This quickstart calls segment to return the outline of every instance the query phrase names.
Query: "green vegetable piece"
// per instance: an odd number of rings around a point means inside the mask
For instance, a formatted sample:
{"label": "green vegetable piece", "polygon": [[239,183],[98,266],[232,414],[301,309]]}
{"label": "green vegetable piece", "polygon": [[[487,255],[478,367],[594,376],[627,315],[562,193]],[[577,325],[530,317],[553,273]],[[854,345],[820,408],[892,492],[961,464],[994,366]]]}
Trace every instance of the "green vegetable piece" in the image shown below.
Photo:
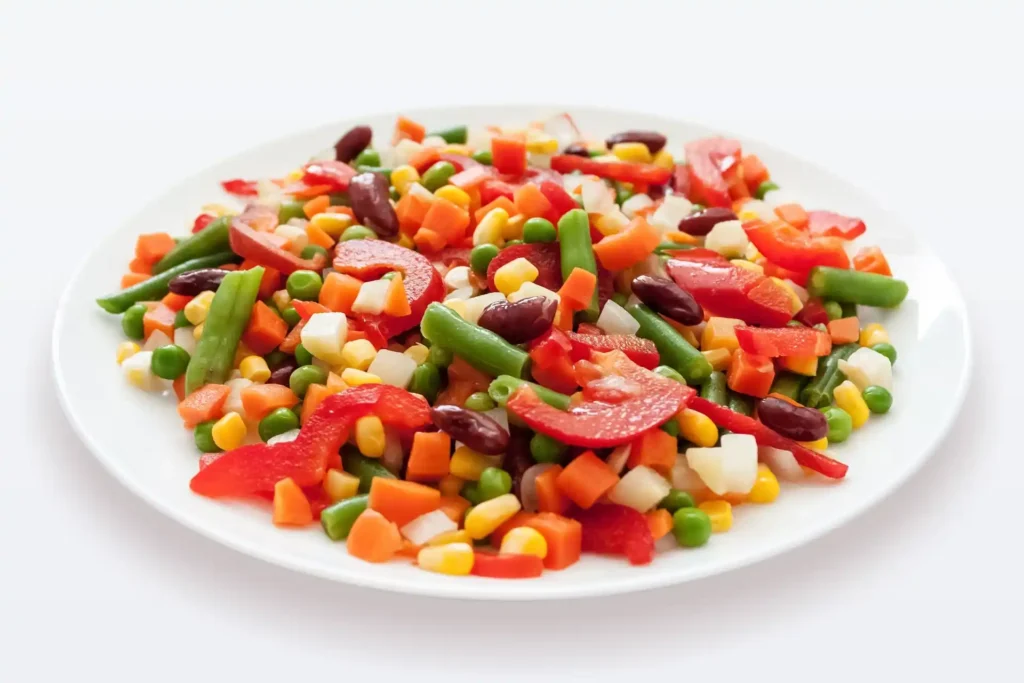
{"label": "green vegetable piece", "polygon": [[896,349],[889,343],[882,342],[871,346],[871,349],[887,357],[893,365],[895,364],[897,357]]}
{"label": "green vegetable piece", "polygon": [[421,177],[421,183],[428,191],[433,192],[447,184],[449,178],[456,173],[456,169],[452,163],[447,161],[438,161],[428,168]]}
{"label": "green vegetable piece", "polygon": [[198,424],[194,429],[193,436],[196,447],[203,453],[217,453],[222,451],[214,441],[212,435],[212,429],[217,420],[211,420]]}
{"label": "green vegetable piece", "polygon": [[527,220],[523,226],[523,238],[525,243],[542,243],[555,242],[557,238],[556,230],[553,224],[544,218],[536,217]]}
{"label": "green vegetable piece", "polygon": [[862,394],[863,398],[869,409],[872,413],[881,414],[887,413],[891,407],[893,400],[891,393],[885,388],[881,386],[873,385],[865,388]]}
{"label": "green vegetable piece", "polygon": [[376,173],[382,176],[390,183],[392,169],[388,168],[383,168],[375,166],[356,166],[357,173]]}
{"label": "green vegetable piece", "polygon": [[671,367],[664,365],[659,365],[653,371],[654,373],[686,385],[686,380],[681,374]]}
{"label": "green vegetable piece", "polygon": [[842,318],[853,317],[857,317],[858,313],[856,303],[848,302],[840,302],[842,310]]}
{"label": "green vegetable piece", "polygon": [[473,271],[480,275],[486,275],[488,266],[493,259],[500,251],[499,247],[493,244],[482,244],[474,247],[470,253],[470,265]]}
{"label": "green vegetable piece", "polygon": [[441,376],[437,365],[431,362],[425,362],[416,367],[413,373],[408,387],[408,391],[422,395],[429,403],[433,403],[436,399],[441,387]]}
{"label": "green vegetable piece", "polygon": [[346,539],[350,532],[357,518],[368,508],[369,502],[368,493],[339,501],[321,511],[321,524],[326,534],[331,540],[338,541]]}
{"label": "green vegetable piece", "polygon": [[512,480],[510,474],[502,469],[495,467],[488,467],[481,473],[480,478],[477,484],[480,496],[483,502],[511,492],[512,487]]}
{"label": "green vegetable piece", "polygon": [[300,258],[307,259],[313,258],[318,254],[323,254],[330,261],[330,254],[328,250],[319,245],[310,244],[304,247],[300,254]]}
{"label": "green vegetable piece", "polygon": [[379,167],[381,164],[381,159],[379,153],[375,150],[368,147],[361,151],[354,160],[353,163],[357,166],[362,166]]}
{"label": "green vegetable piece", "polygon": [[121,321],[122,329],[124,333],[129,339],[140,340],[144,340],[144,317],[148,311],[148,307],[144,304],[139,303],[134,304],[123,313]]}
{"label": "green vegetable piece", "polygon": [[397,202],[401,200],[401,195],[395,187],[391,186],[389,189],[389,196],[392,201]]}
{"label": "green vegetable piece", "polygon": [[279,214],[278,218],[280,224],[284,224],[293,218],[306,219],[304,208],[305,202],[298,200],[284,200],[279,207]]}
{"label": "green vegetable piece", "polygon": [[484,501],[483,500],[479,487],[478,482],[474,481],[465,482],[460,491],[460,495],[471,503],[473,507]]}
{"label": "green vegetable piece", "polygon": [[628,301],[628,296],[621,292],[616,291],[612,295],[610,299],[620,306],[624,308]]}
{"label": "green vegetable piece", "polygon": [[279,368],[284,362],[288,360],[289,355],[284,352],[277,349],[265,355],[264,358],[267,363],[269,368],[273,370]]}
{"label": "green vegetable piece", "polygon": [[373,479],[379,477],[393,479],[397,477],[377,459],[367,458],[358,452],[354,446],[346,446],[342,452],[343,467],[345,471],[359,478],[360,482],[358,489],[360,493],[368,493]]}
{"label": "green vegetable piece", "polygon": [[634,304],[626,309],[640,324],[637,335],[653,341],[659,353],[662,362],[676,370],[685,378],[688,384],[698,385],[710,376],[713,370],[711,364],[703,354],[691,345],[668,323],[644,304]]}
{"label": "green vegetable piece", "polygon": [[292,373],[289,379],[289,385],[293,392],[301,398],[304,397],[310,385],[315,384],[326,384],[328,375],[327,371],[320,367],[315,365],[304,365],[295,369]]}
{"label": "green vegetable piece", "polygon": [[707,543],[710,538],[712,530],[710,518],[704,511],[694,507],[685,507],[677,510],[673,515],[673,532],[679,545],[686,547],[700,547]]}
{"label": "green vegetable piece", "polygon": [[434,344],[429,347],[428,356],[428,361],[440,368],[446,368],[454,361],[454,355],[450,350],[438,345]]}
{"label": "green vegetable piece", "polygon": [[730,410],[748,416],[753,415],[753,399],[750,397],[730,391],[729,392],[728,406]]}
{"label": "green vegetable piece", "polygon": [[763,200],[766,193],[779,189],[778,185],[772,181],[766,180],[761,183],[755,190],[755,197],[759,200]]}
{"label": "green vegetable piece", "polygon": [[380,279],[383,280],[389,281],[395,278],[399,273],[392,271],[382,275]]}
{"label": "green vegetable piece", "polygon": [[174,322],[173,324],[175,329],[186,327],[191,325],[191,323],[187,318],[184,312],[184,308],[176,312]]}
{"label": "green vegetable piece", "polygon": [[525,351],[509,343],[493,332],[468,322],[452,309],[437,302],[429,304],[421,320],[421,333],[431,340],[432,344],[446,348],[463,359],[478,370],[493,376],[506,374],[521,378],[527,374],[529,367],[529,356]]}
{"label": "green vegetable piece", "polygon": [[594,148],[596,149],[588,149],[588,155],[592,158],[602,156],[608,153],[608,151],[604,149],[600,149]]}
{"label": "green vegetable piece", "polygon": [[[565,213],[558,221],[558,239],[561,257],[561,269],[563,281],[567,279],[574,268],[580,268],[597,276],[597,267],[591,239],[589,218],[586,212],[581,209],[574,209]],[[595,288],[589,307],[580,312],[581,318],[588,322],[596,321],[599,314],[598,288]]]}
{"label": "green vegetable piece", "polygon": [[831,404],[834,390],[845,378],[838,368],[839,360],[845,360],[859,347],[856,343],[833,346],[832,352],[823,362],[819,360],[817,375],[801,390],[799,402],[806,406],[814,408],[823,408]]}
{"label": "green vegetable piece", "polygon": [[487,392],[474,392],[464,401],[464,407],[469,410],[473,410],[479,412],[485,412],[496,407],[496,404]]}
{"label": "green vegetable piece", "polygon": [[283,311],[280,311],[282,319],[287,323],[289,329],[295,326],[301,321],[301,317],[291,304],[288,304]]}
{"label": "green vegetable piece", "polygon": [[474,160],[483,165],[491,166],[493,164],[492,153],[490,150],[481,150],[475,153],[470,157]]}
{"label": "green vegetable piece", "polygon": [[435,136],[440,137],[450,144],[466,144],[468,137],[468,128],[465,124],[428,133],[428,136]]}
{"label": "green vegetable piece", "polygon": [[296,347],[294,351],[294,355],[297,365],[300,366],[311,365],[313,362],[313,356],[300,342]]}
{"label": "green vegetable piece", "polygon": [[661,425],[660,428],[667,433],[674,437],[678,437],[680,433],[680,428],[678,422],[674,419],[670,419],[670,420]]}
{"label": "green vegetable piece", "polygon": [[670,513],[674,513],[679,509],[696,507],[695,501],[689,493],[673,488],[658,504],[659,508],[667,509]]}
{"label": "green vegetable piece", "polygon": [[135,285],[97,300],[97,304],[109,313],[116,314],[123,313],[134,304],[146,301],[158,301],[167,294],[169,290],[168,286],[171,280],[183,273],[195,270],[217,267],[226,263],[239,261],[238,257],[231,251],[225,251],[215,254],[194,259],[178,265]]}
{"label": "green vegetable piece", "polygon": [[534,460],[538,463],[560,463],[562,460],[567,450],[567,446],[553,437],[538,432],[531,437],[530,444],[530,452]]}
{"label": "green vegetable piece", "polygon": [[728,406],[728,394],[727,379],[725,373],[718,371],[713,371],[705,381],[701,384],[700,396],[719,405]]}
{"label": "green vegetable piece", "polygon": [[153,266],[152,271],[154,275],[160,274],[186,262],[199,258],[230,251],[229,232],[232,217],[225,216],[213,220],[200,231],[181,241]]}
{"label": "green vegetable piece", "polygon": [[360,225],[352,225],[344,230],[340,237],[340,241],[344,241],[368,239],[373,239],[377,236],[370,228]]}
{"label": "green vegetable piece", "polygon": [[531,387],[542,401],[561,410],[568,410],[570,403],[570,397],[537,384],[507,375],[499,375],[489,384],[488,392],[491,397],[499,406],[504,407],[511,396],[519,387],[525,384]]}
{"label": "green vegetable piece", "polygon": [[794,373],[780,371],[776,373],[775,378],[770,388],[770,393],[778,393],[798,401],[800,392],[807,380],[803,377]]}
{"label": "green vegetable piece", "polygon": [[832,301],[824,301],[823,307],[827,316],[830,321],[840,319],[844,317],[842,307],[838,302]]}
{"label": "green vegetable piece", "polygon": [[698,203],[693,203],[691,210],[691,215],[698,213],[705,210],[706,206],[702,204]]}
{"label": "green vegetable piece", "polygon": [[506,241],[504,248],[520,245],[526,243],[521,239],[514,239]]}
{"label": "green vegetable piece", "polygon": [[333,206],[351,206],[351,201],[347,193],[338,193],[329,195],[330,205]]}
{"label": "green vegetable piece", "polygon": [[631,197],[635,194],[632,190],[625,187],[620,183],[616,183],[615,187],[616,197],[616,203],[620,206]]}
{"label": "green vegetable piece", "polygon": [[851,416],[844,410],[836,406],[831,406],[824,409],[823,412],[828,424],[828,430],[827,439],[830,444],[836,443],[840,443],[848,439],[852,432],[853,427]]}
{"label": "green vegetable piece", "polygon": [[292,430],[299,428],[299,419],[291,409],[285,408],[278,408],[266,415],[258,424],[258,434],[265,443],[274,437]]}
{"label": "green vegetable piece", "polygon": [[292,299],[311,301],[317,300],[322,284],[322,278],[318,273],[308,270],[297,270],[287,277],[286,288]]}
{"label": "green vegetable piece", "polygon": [[909,289],[906,282],[890,277],[873,273],[819,266],[811,269],[807,282],[808,292],[812,295],[830,299],[841,302],[878,307],[891,308],[898,306],[907,296]]}
{"label": "green vegetable piece", "polygon": [[156,376],[169,380],[174,380],[184,374],[191,358],[189,353],[183,348],[174,344],[170,344],[154,349],[151,359],[151,370]]}

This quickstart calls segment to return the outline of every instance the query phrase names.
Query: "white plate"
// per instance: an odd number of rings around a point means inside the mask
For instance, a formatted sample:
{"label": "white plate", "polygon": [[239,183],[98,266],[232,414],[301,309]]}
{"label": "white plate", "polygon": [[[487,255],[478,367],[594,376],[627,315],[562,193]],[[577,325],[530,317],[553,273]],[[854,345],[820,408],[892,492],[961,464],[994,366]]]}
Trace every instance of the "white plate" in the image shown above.
{"label": "white plate", "polygon": [[[796,193],[808,208],[824,208],[862,217],[868,226],[865,242],[882,246],[897,276],[910,283],[910,296],[898,311],[878,313],[900,355],[895,368],[894,406],[887,416],[876,417],[832,453],[850,465],[849,476],[840,484],[785,485],[777,502],[768,506],[744,505],[736,508],[732,531],[714,536],[705,548],[661,553],[650,566],[634,567],[618,559],[589,556],[567,570],[524,581],[448,577],[425,572],[404,561],[375,566],[350,557],[341,543],[332,543],[318,527],[297,531],[276,529],[265,509],[207,499],[191,493],[187,483],[198,467],[190,432],[182,428],[171,397],[145,394],[127,385],[114,362],[114,347],[123,340],[118,317],[103,313],[93,300],[116,288],[139,232],[158,231],[181,234],[203,204],[224,199],[217,181],[235,177],[266,177],[283,174],[332,144],[351,124],[368,122],[382,139],[390,135],[393,113],[342,122],[273,142],[240,154],[170,189],[101,243],[72,278],[59,304],[53,338],[54,367],[61,401],[72,425],[96,457],[126,486],[155,507],[194,530],[247,554],[310,574],[369,587],[434,596],[485,599],[547,599],[623,593],[683,582],[733,569],[781,553],[833,530],[880,500],[916,471],[940,443],[961,405],[970,376],[970,344],[963,299],[943,264],[917,237],[850,184],[817,167],[757,141],[743,139],[744,150],[760,155],[781,187]],[[655,129],[669,135],[669,151],[680,151],[683,141],[722,132],[643,114],[576,108],[572,113],[586,134],[603,135],[627,128]],[[407,112],[430,128],[453,125],[522,124],[565,109],[521,106],[465,108]]]}

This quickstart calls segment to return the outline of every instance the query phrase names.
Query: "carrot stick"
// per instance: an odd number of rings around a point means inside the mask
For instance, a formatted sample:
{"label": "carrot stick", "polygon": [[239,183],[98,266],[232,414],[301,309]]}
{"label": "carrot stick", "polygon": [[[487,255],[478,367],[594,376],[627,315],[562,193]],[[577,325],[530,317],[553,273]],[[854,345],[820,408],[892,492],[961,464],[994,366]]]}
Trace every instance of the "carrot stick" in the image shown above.
{"label": "carrot stick", "polygon": [[303,210],[306,217],[310,219],[317,214],[325,212],[330,205],[330,200],[328,195],[321,195],[306,202],[303,206]]}
{"label": "carrot stick", "polygon": [[403,279],[401,273],[397,273],[392,279],[386,293],[383,311],[383,314],[398,317],[403,317],[411,314],[411,307],[408,301]]}
{"label": "carrot stick", "polygon": [[659,428],[655,428],[643,434],[631,444],[628,466],[632,468],[642,465],[647,466],[665,476],[669,475],[675,463],[677,454],[677,439]]}
{"label": "carrot stick", "polygon": [[538,510],[542,512],[550,512],[564,515],[568,510],[570,502],[568,498],[562,494],[557,485],[557,477],[561,474],[563,467],[556,465],[542,472],[535,480]]}
{"label": "carrot stick", "polygon": [[597,281],[596,275],[589,271],[576,267],[572,271],[558,292],[560,299],[568,304],[572,311],[581,311],[587,308],[590,304]]}

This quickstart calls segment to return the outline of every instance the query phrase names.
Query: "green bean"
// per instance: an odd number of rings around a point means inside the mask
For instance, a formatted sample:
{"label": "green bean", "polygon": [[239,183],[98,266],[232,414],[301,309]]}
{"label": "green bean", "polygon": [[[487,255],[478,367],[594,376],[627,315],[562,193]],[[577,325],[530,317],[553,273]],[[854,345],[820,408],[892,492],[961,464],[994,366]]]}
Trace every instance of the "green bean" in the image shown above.
{"label": "green bean", "polygon": [[429,346],[428,357],[428,361],[439,368],[446,368],[454,361],[454,354],[449,350],[439,345],[433,344]]}
{"label": "green bean", "polygon": [[811,295],[824,297],[843,303],[850,303],[877,307],[892,308],[897,306],[907,297],[908,289],[906,282],[888,276],[851,270],[825,267],[815,267],[810,272],[807,282],[807,289]]}
{"label": "green bean", "polygon": [[460,125],[428,133],[428,136],[435,136],[440,137],[450,144],[466,144],[468,137],[468,127],[465,125]]}
{"label": "green bean", "polygon": [[232,252],[228,250],[219,253],[194,259],[180,264],[133,286],[97,300],[97,304],[106,311],[113,314],[119,314],[124,312],[135,303],[146,301],[157,301],[167,294],[169,282],[179,275],[186,272],[218,266],[230,262],[238,262],[238,257]]}
{"label": "green bean", "polygon": [[358,490],[362,493],[368,493],[373,479],[379,477],[394,479],[395,475],[376,459],[367,458],[359,453],[354,447],[348,446],[342,450],[342,459],[344,471],[358,477],[360,481]]}
{"label": "green bean", "polygon": [[489,150],[481,150],[474,153],[471,157],[474,160],[483,165],[491,166],[493,162],[492,157],[492,152]]}
{"label": "green bean", "polygon": [[655,247],[655,253],[661,255],[666,255],[674,251],[683,251],[696,248],[695,245],[684,244],[672,242],[663,242]]}
{"label": "green bean", "polygon": [[807,380],[802,376],[787,372],[777,372],[770,388],[770,393],[777,393],[788,397],[794,400],[798,400],[800,392]]}
{"label": "green bean", "polygon": [[570,403],[570,397],[537,384],[507,375],[499,375],[489,384],[488,393],[500,407],[504,407],[511,396],[519,387],[525,384],[531,387],[542,401],[561,410],[568,410]]}
{"label": "green bean", "polygon": [[453,164],[447,161],[438,161],[429,167],[424,173],[421,178],[422,185],[428,190],[432,192],[447,184],[449,178],[455,174],[456,170]]}
{"label": "green bean", "polygon": [[206,227],[179,243],[153,266],[152,271],[154,275],[162,273],[188,261],[230,250],[229,233],[232,217],[224,216],[211,221]]}
{"label": "green bean", "polygon": [[678,382],[682,384],[686,384],[686,381],[684,377],[674,369],[665,365],[661,365],[654,368],[653,372],[664,377]]}
{"label": "green bean", "polygon": [[428,402],[432,404],[436,398],[441,386],[441,378],[438,366],[430,362],[425,362],[416,367],[413,373],[408,387],[408,391],[422,395]]}
{"label": "green bean", "polygon": [[674,437],[678,437],[680,433],[680,429],[678,421],[673,418],[664,423],[660,426],[661,430],[665,432]]}
{"label": "green bean", "polygon": [[626,309],[640,325],[637,336],[653,341],[659,353],[662,362],[677,370],[689,384],[699,384],[709,377],[713,369],[707,358],[691,345],[668,323],[644,304],[634,304]]}
{"label": "green bean", "polygon": [[293,218],[306,219],[304,208],[305,202],[298,200],[286,200],[281,203],[278,213],[278,217],[279,223],[284,224]]}
{"label": "green bean", "polygon": [[800,402],[809,407],[816,408],[822,408],[831,404],[835,387],[843,381],[844,377],[838,367],[839,361],[847,359],[859,346],[857,343],[834,346],[832,351],[824,362],[819,361],[818,372],[813,380],[803,388],[800,394]]}
{"label": "green bean", "polygon": [[428,306],[421,320],[421,333],[434,344],[446,348],[463,359],[478,370],[493,376],[504,374],[520,377],[527,375],[529,365],[529,356],[524,350],[510,344],[495,333],[466,321],[452,309],[434,301]]}
{"label": "green bean", "polygon": [[321,511],[321,523],[325,533],[332,540],[337,541],[346,539],[357,518],[367,509],[369,502],[369,497],[366,493],[339,501]]}
{"label": "green bean", "polygon": [[728,405],[728,393],[727,382],[725,373],[718,371],[713,371],[705,381],[701,384],[700,394],[702,398],[724,406]]}
{"label": "green bean", "polygon": [[203,328],[202,335],[192,356],[185,374],[185,393],[190,394],[207,383],[224,383],[232,369],[235,353],[249,319],[252,308],[257,298],[264,269],[258,266],[249,270],[229,272],[221,282],[212,301]]}
{"label": "green bean", "polygon": [[[597,275],[597,267],[590,234],[590,225],[587,213],[581,209],[573,209],[564,214],[558,221],[558,238],[561,256],[561,268],[563,281],[567,279],[575,267]],[[599,314],[598,288],[595,288],[589,306],[580,313],[582,319],[589,322],[595,321]]]}
{"label": "green bean", "polygon": [[734,392],[729,390],[728,408],[733,411],[748,416],[753,415],[753,400],[748,396]]}
{"label": "green bean", "polygon": [[765,180],[755,189],[755,198],[759,200],[763,200],[765,195],[766,194],[771,191],[778,190],[779,186],[771,180]]}
{"label": "green bean", "polygon": [[841,302],[840,305],[842,318],[855,317],[858,315],[857,306],[855,303],[845,303]]}
{"label": "green bean", "polygon": [[843,318],[843,314],[842,305],[834,301],[825,301],[822,305],[827,316],[830,321]]}

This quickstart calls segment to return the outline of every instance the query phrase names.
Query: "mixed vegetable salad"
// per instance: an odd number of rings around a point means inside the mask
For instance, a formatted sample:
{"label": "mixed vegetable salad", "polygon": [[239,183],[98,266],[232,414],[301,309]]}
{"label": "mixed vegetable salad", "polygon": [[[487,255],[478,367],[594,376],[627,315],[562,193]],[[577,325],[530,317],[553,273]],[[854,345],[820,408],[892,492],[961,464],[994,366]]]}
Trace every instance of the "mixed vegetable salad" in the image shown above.
{"label": "mixed vegetable salad", "polygon": [[162,233],[141,235],[119,291],[97,301],[106,312],[118,314],[126,337],[116,355],[125,378],[141,390],[175,392],[180,416],[202,454],[190,489],[209,498],[266,498],[278,526],[320,525],[332,541],[346,540],[347,553],[372,563],[407,557],[424,569],[454,575],[521,578],[571,566],[584,551],[623,556],[633,564],[649,563],[663,546],[699,547],[731,527],[734,505],[772,503],[780,493],[779,480],[843,479],[848,467],[824,452],[891,407],[896,352],[883,326],[859,323],[858,306],[896,308],[908,293],[877,247],[854,248],[865,222],[825,210],[808,210],[772,181],[763,163],[729,138],[688,141],[676,158],[657,131],[628,130],[604,139],[586,138],[567,114],[521,128],[447,129],[434,132],[400,116],[389,142],[357,125],[330,150],[279,179],[224,181],[239,206],[207,205],[184,238]]}

